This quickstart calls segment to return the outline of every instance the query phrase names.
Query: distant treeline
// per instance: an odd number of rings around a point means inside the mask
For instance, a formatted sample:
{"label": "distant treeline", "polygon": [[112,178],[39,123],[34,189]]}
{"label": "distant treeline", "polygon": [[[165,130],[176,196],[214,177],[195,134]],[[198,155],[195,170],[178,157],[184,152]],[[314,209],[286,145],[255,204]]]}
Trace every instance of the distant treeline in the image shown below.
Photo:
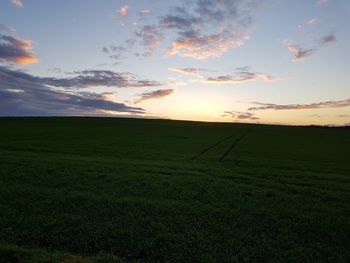
{"label": "distant treeline", "polygon": [[350,125],[342,125],[344,126],[338,125],[340,126],[334,125],[307,125],[302,127],[306,127],[321,128],[337,128],[350,129]]}

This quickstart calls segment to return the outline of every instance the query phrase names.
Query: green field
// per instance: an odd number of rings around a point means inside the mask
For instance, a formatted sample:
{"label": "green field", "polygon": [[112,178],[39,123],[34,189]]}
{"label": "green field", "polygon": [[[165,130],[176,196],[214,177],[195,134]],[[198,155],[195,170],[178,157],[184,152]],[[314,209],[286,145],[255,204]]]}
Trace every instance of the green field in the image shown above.
{"label": "green field", "polygon": [[158,120],[96,118],[1,118],[0,123],[0,262],[209,262],[350,262],[350,129],[207,123]]}

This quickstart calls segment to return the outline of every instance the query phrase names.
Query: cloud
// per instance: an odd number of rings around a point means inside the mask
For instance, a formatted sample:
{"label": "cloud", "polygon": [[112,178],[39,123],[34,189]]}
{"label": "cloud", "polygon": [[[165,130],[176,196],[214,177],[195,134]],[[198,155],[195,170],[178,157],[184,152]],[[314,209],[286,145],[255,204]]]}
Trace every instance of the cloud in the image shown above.
{"label": "cloud", "polygon": [[184,38],[183,40],[177,40],[172,42],[172,46],[167,52],[167,56],[171,56],[178,55],[181,57],[187,57],[196,59],[200,60],[205,59],[212,57],[219,57],[228,51],[229,49],[236,48],[243,45],[245,41],[250,38],[247,36],[241,36],[237,35],[234,39],[226,38],[219,34],[213,35],[200,37],[196,36]]}
{"label": "cloud", "polygon": [[[212,57],[219,57],[233,48],[236,48],[244,44],[249,38],[249,31],[251,24],[251,12],[260,0],[254,0],[243,1],[237,0],[191,0],[183,3],[182,5],[173,6],[166,15],[160,16],[154,25],[146,25],[135,33],[140,38],[145,40],[143,31],[151,31],[152,39],[156,39],[151,47],[154,49],[162,40],[166,39],[170,41],[170,46],[166,51],[167,56],[174,56],[187,57],[197,59],[206,59]],[[146,41],[143,41],[146,47],[149,47]],[[167,34],[167,38],[163,35]]]}
{"label": "cloud", "polygon": [[44,84],[43,78],[37,77],[21,71],[14,70],[4,67],[0,67],[0,116],[30,116],[87,115],[106,115],[106,111],[111,112],[117,112],[129,114],[144,114],[144,109],[137,107],[131,107],[124,104],[105,100],[105,94],[87,94],[81,93],[76,94],[65,91],[58,91]]}
{"label": "cloud", "polygon": [[170,71],[176,72],[181,74],[194,76],[200,78],[205,78],[205,80],[202,80],[202,83],[213,84],[238,84],[255,81],[257,80],[261,80],[266,82],[279,80],[283,80],[283,78],[274,77],[265,73],[259,72],[251,72],[248,66],[242,67],[237,67],[234,73],[230,75],[222,75],[215,77],[205,77],[205,72],[215,72],[219,70],[213,70],[201,68],[168,68],[169,72]]}
{"label": "cloud", "polygon": [[131,39],[127,39],[123,44],[119,45],[114,45],[106,46],[102,47],[102,51],[107,54],[109,55],[109,57],[119,62],[120,60],[125,58],[125,53],[127,53],[135,44],[137,40],[132,38]]}
{"label": "cloud", "polygon": [[322,5],[327,3],[330,1],[328,0],[318,0],[315,2],[319,5]]}
{"label": "cloud", "polygon": [[144,9],[140,11],[140,14],[143,15],[147,15],[151,13],[152,11],[149,9]]}
{"label": "cloud", "polygon": [[140,39],[141,39],[141,44],[148,48],[149,49],[151,53],[153,53],[158,45],[164,38],[163,34],[156,26],[146,25],[141,28],[135,32],[136,37]]}
{"label": "cloud", "polygon": [[240,121],[245,120],[256,121],[260,119],[259,117],[256,117],[254,113],[247,112],[231,111],[226,111],[222,114],[218,116],[224,118],[229,118]]}
{"label": "cloud", "polygon": [[332,44],[336,42],[336,38],[334,34],[328,34],[330,35],[323,36],[320,40],[320,45],[322,46]]}
{"label": "cloud", "polygon": [[260,79],[261,80],[265,82],[280,80],[284,79],[282,78],[277,78],[272,76],[265,73],[257,72],[253,72],[249,71],[249,67],[241,67],[236,69],[237,71],[232,75],[223,75],[215,77],[210,77],[203,81],[203,83],[214,84],[240,84],[255,81]]}
{"label": "cloud", "polygon": [[148,100],[155,99],[161,99],[168,96],[172,95],[174,92],[174,90],[172,89],[165,89],[163,90],[159,90],[147,92],[143,93],[139,95],[140,97],[139,99],[135,100],[135,104],[141,103]]}
{"label": "cloud", "polygon": [[249,111],[270,110],[308,110],[324,108],[336,108],[349,107],[350,105],[350,99],[346,99],[348,100],[332,101],[327,101],[315,103],[307,104],[292,104],[282,105],[278,104],[266,103],[254,102],[253,104],[259,105],[260,106],[254,107],[252,107],[248,109]]}
{"label": "cloud", "polygon": [[307,24],[311,25],[319,23],[317,22],[319,21],[315,18],[313,18],[309,20],[308,19]]}
{"label": "cloud", "polygon": [[7,26],[3,24],[0,24],[0,32],[3,32],[12,33],[16,31],[15,29]]}
{"label": "cloud", "polygon": [[205,69],[197,68],[176,68],[170,67],[172,68],[168,68],[168,70],[174,72],[186,75],[189,75],[198,77],[202,77],[202,72],[206,70]]}
{"label": "cloud", "polygon": [[14,37],[0,34],[0,61],[12,62],[19,64],[33,64],[37,62],[37,58],[36,54],[32,50],[33,46],[31,40],[27,40]]}
{"label": "cloud", "polygon": [[289,51],[293,54],[293,58],[292,61],[297,62],[304,60],[308,58],[314,54],[319,49],[325,46],[327,46],[336,42],[336,36],[332,33],[329,34],[324,36],[317,40],[317,44],[315,47],[308,49],[303,48],[300,46],[295,44],[291,44],[286,41],[284,42],[287,46]]}
{"label": "cloud", "polygon": [[23,6],[23,4],[21,0],[11,0],[12,5],[13,4],[18,8],[22,8]]}
{"label": "cloud", "polygon": [[128,11],[129,7],[126,5],[124,6],[122,6],[118,11],[118,12],[121,17],[125,17],[128,13]]}
{"label": "cloud", "polygon": [[83,88],[103,86],[106,87],[124,88],[145,87],[156,87],[165,85],[165,83],[144,79],[140,79],[135,75],[131,73],[127,72],[117,72],[106,70],[86,70],[82,71],[77,71],[73,73],[77,75],[69,78],[59,78],[47,77],[45,78],[35,77],[38,82],[44,85],[47,85],[55,87],[70,88],[79,89]]}
{"label": "cloud", "polygon": [[302,61],[303,60],[311,56],[315,51],[314,49],[304,49],[298,45],[292,44],[288,44],[288,50],[294,55],[292,60],[296,62]]}
{"label": "cloud", "polygon": [[102,51],[107,54],[108,54],[110,58],[112,58],[116,60],[119,60],[123,58],[123,53],[127,50],[124,46],[120,45],[116,46],[110,45],[112,46],[106,47],[106,46],[102,48]]}

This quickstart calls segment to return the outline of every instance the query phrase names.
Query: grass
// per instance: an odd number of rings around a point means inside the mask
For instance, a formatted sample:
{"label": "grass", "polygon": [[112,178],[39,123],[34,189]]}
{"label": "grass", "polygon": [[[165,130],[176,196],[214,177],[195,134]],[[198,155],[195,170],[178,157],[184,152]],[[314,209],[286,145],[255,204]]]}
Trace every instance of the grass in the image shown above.
{"label": "grass", "polygon": [[350,262],[350,130],[342,129],[184,122],[178,121],[96,118],[1,118],[0,123],[0,241],[0,262]]}

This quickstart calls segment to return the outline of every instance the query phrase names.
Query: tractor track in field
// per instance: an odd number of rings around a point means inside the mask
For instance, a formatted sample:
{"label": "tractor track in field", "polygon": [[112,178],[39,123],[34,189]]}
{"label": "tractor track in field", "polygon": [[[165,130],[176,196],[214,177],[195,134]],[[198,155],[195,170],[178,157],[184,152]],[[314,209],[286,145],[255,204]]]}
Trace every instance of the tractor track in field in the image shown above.
{"label": "tractor track in field", "polygon": [[219,160],[220,161],[224,161],[227,156],[231,153],[238,144],[247,134],[247,133],[240,136],[240,137],[236,139],[230,147],[222,156]]}
{"label": "tractor track in field", "polygon": [[235,135],[231,135],[229,136],[224,138],[218,141],[212,145],[208,147],[196,155],[191,158],[190,160],[194,160],[198,158],[210,150],[214,148],[221,143],[227,140],[228,140],[234,136]]}

